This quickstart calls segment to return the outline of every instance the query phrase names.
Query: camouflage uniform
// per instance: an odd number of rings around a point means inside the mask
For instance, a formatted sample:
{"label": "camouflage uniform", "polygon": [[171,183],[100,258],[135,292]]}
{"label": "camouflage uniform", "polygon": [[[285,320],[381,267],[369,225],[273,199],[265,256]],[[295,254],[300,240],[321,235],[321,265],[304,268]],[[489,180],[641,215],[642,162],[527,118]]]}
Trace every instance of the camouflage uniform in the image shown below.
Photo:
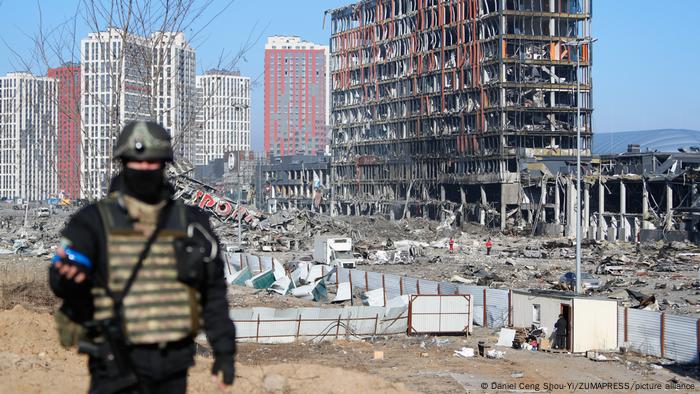
{"label": "camouflage uniform", "polygon": [[[157,189],[155,201],[143,202],[145,198],[130,190],[125,168],[112,182],[109,196],[98,202],[84,207],[71,218],[62,232],[62,246],[73,260],[89,265],[90,280],[78,284],[61,276],[52,265],[49,274],[50,284],[55,294],[64,301],[56,316],[63,346],[72,346],[83,334],[82,327],[87,321],[103,319],[112,315],[112,301],[101,284],[107,284],[112,292],[119,293],[133,269],[149,237],[156,228],[157,219],[168,202],[167,216],[122,305],[123,330],[128,340],[129,358],[140,383],[139,392],[185,392],[187,369],[194,364],[195,347],[193,339],[202,325],[216,358],[231,361],[235,350],[235,328],[229,317],[221,255],[217,255],[209,264],[211,274],[204,285],[192,287],[178,281],[173,239],[185,236],[189,224],[196,223],[213,235],[207,214],[196,208],[183,205],[181,201],[172,201],[173,187],[163,180]],[[173,160],[167,133],[159,127],[154,137],[151,123],[136,122],[128,126],[118,140],[115,155],[123,160]],[[91,356],[88,363],[92,379],[90,391],[99,390],[107,378],[101,361]],[[167,136],[168,145],[161,143]]]}

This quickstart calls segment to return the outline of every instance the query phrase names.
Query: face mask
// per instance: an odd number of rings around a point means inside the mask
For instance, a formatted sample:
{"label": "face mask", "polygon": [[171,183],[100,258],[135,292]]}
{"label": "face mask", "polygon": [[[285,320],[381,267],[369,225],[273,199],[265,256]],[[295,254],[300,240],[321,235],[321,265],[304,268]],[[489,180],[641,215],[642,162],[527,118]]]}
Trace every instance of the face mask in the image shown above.
{"label": "face mask", "polygon": [[155,203],[159,202],[164,184],[164,169],[150,170],[136,170],[127,167],[123,169],[124,180],[127,194],[147,203]]}

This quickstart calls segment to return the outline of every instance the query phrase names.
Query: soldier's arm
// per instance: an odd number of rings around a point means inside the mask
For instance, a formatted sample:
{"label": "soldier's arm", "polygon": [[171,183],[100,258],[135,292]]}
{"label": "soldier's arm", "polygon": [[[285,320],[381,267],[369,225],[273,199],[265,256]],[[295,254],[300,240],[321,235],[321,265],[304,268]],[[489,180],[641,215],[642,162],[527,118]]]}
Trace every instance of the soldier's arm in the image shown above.
{"label": "soldier's arm", "polygon": [[[61,310],[73,320],[79,322],[90,318],[92,307],[92,297],[90,291],[91,283],[90,276],[95,274],[96,266],[99,256],[99,237],[101,233],[101,223],[97,208],[91,205],[82,209],[72,216],[61,233],[61,244],[49,269],[49,283],[54,294],[64,300]],[[84,278],[80,277],[70,265],[79,266]],[[66,257],[70,258],[72,264],[65,264]]]}
{"label": "soldier's arm", "polygon": [[[216,258],[207,264],[213,265],[206,286],[200,288],[202,315],[205,332],[215,354],[230,355],[235,354],[235,327],[229,315],[229,310],[227,298],[227,288],[224,276],[224,268],[220,245]],[[209,223],[208,214],[190,207],[190,220],[198,222],[219,242]]]}

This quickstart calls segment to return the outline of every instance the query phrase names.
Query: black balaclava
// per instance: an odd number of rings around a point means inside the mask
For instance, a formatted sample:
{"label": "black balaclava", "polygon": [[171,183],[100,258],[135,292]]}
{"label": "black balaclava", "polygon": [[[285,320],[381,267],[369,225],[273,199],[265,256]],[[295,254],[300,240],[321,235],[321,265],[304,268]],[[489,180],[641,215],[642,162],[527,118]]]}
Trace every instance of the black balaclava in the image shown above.
{"label": "black balaclava", "polygon": [[146,203],[155,204],[163,200],[164,195],[165,183],[164,167],[154,170],[138,170],[129,168],[125,165],[122,172],[124,184],[124,190],[126,194],[136,198]]}

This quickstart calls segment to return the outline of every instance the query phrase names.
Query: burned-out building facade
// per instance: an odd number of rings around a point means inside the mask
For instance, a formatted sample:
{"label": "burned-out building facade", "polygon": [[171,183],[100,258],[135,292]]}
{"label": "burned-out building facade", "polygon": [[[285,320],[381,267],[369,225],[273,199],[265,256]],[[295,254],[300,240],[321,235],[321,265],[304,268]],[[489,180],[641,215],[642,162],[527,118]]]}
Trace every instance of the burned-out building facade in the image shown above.
{"label": "burned-out building facade", "polygon": [[258,161],[256,165],[256,187],[258,191],[257,208],[272,213],[280,210],[297,209],[307,209],[313,212],[328,213],[330,206],[330,156],[322,155],[294,155],[290,156],[273,156],[265,161]]}
{"label": "burned-out building facade", "polygon": [[[509,220],[523,215],[525,188],[532,186],[521,181],[525,170],[521,165],[529,159],[573,157],[579,148],[584,156],[590,156],[591,126],[591,47],[583,41],[590,36],[591,0],[365,0],[331,11],[331,112],[333,163],[333,208],[340,214],[383,214],[395,217],[418,215],[437,218],[447,209],[457,212],[462,219],[505,228]],[[550,178],[544,186],[545,194],[556,186]],[[576,143],[577,122],[581,127],[581,144]],[[577,79],[581,93],[577,97]]]}

